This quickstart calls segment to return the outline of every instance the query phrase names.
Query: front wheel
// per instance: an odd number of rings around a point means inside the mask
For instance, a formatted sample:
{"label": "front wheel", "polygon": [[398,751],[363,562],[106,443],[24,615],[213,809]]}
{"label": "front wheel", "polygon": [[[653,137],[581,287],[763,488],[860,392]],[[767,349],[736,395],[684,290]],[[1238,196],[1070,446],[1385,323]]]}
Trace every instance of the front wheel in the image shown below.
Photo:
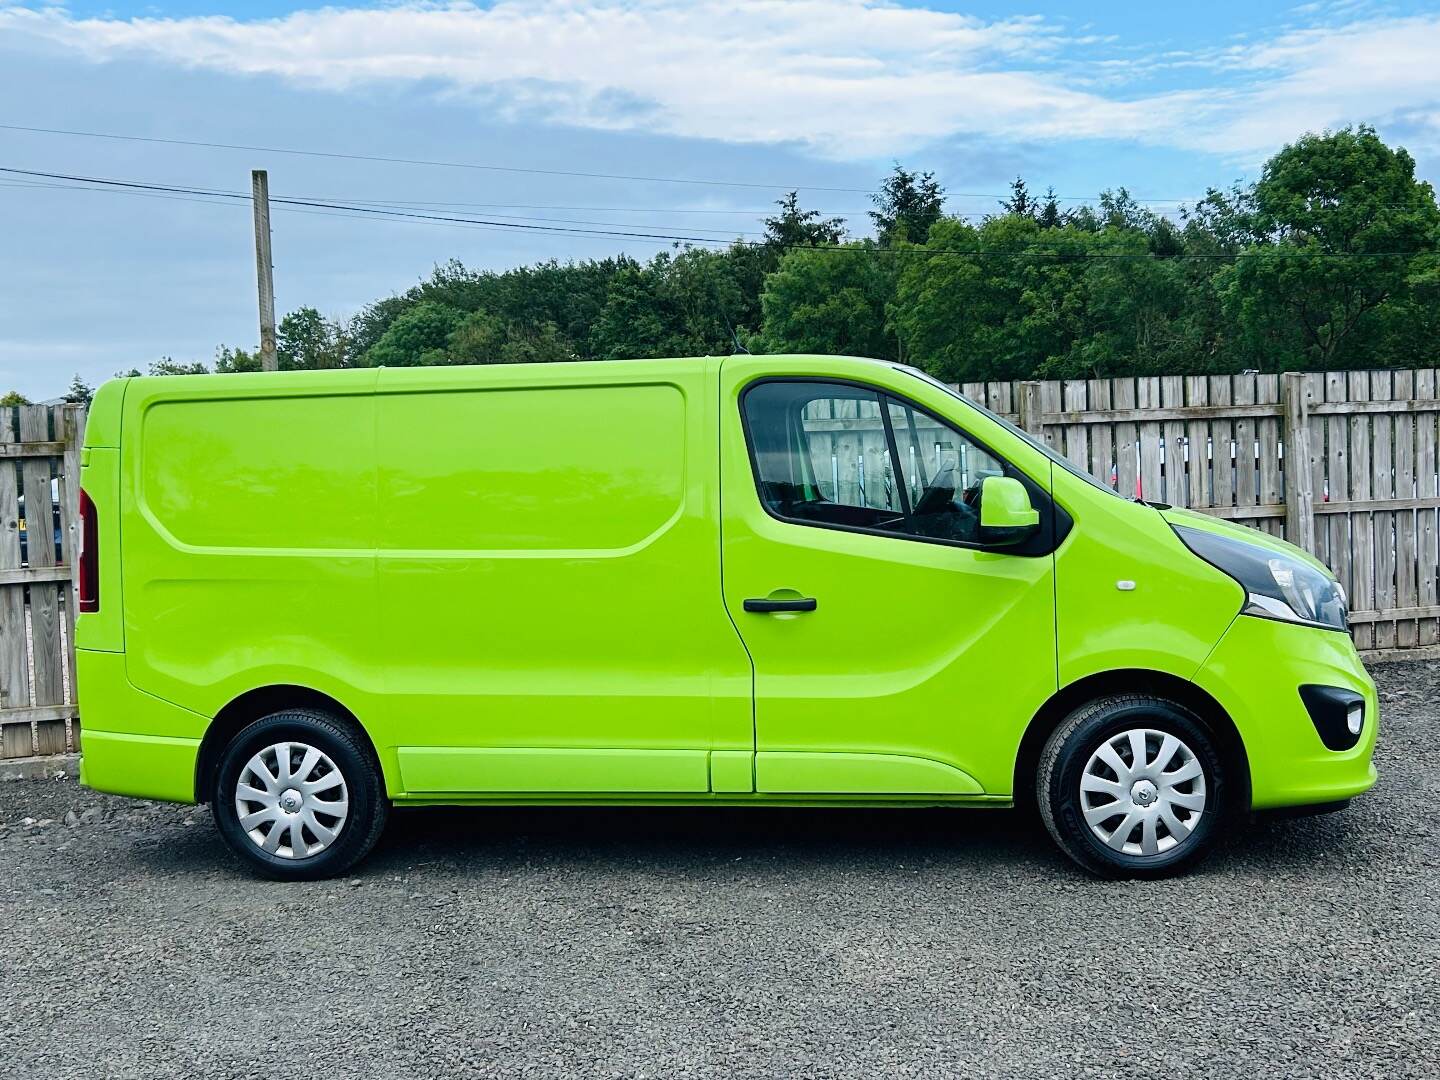
{"label": "front wheel", "polygon": [[216,824],[225,843],[255,870],[268,877],[283,880],[314,880],[341,874],[363,858],[379,838],[388,813],[382,777],[369,749],[336,717],[307,709],[292,709],[266,716],[241,731],[226,749],[216,774],[211,803]]}
{"label": "front wheel", "polygon": [[1086,869],[1103,876],[1147,878],[1168,875],[1194,864],[1212,843],[1223,819],[1228,794],[1224,763],[1212,735],[1197,717],[1176,703],[1148,696],[1126,695],[1096,701],[1072,713],[1053,733],[1042,752],[1036,778],[1036,799],[1048,831],[1064,852]]}

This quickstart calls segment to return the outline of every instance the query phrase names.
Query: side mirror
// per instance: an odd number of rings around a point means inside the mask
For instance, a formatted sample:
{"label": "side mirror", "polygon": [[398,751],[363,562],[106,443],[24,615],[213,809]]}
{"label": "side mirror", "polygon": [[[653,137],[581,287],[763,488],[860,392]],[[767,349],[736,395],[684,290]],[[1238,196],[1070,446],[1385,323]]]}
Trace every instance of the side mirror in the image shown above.
{"label": "side mirror", "polygon": [[982,543],[993,546],[1012,546],[1024,542],[1038,530],[1040,519],[1039,511],[1032,506],[1028,492],[1020,481],[1012,477],[990,476],[982,481],[980,496],[980,528],[979,537]]}

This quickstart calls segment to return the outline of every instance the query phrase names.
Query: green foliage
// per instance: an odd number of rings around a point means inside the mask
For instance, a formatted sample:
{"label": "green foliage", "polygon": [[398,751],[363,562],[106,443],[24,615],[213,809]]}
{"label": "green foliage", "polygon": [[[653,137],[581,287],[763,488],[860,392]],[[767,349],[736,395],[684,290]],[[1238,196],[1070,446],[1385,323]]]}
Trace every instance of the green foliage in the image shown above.
{"label": "green foliage", "polygon": [[[845,242],[844,221],[804,207],[795,191],[778,200],[759,243],[738,241],[721,250],[676,248],[642,262],[627,256],[481,272],[449,261],[404,293],[375,301],[342,325],[307,307],[286,315],[277,334],[281,368],[534,362],[729,353],[742,343],[752,351],[853,353],[909,362],[952,381],[1320,368],[1434,365],[1440,358],[1440,217],[1430,185],[1415,181],[1413,160],[1363,127],[1301,138],[1272,157],[1255,185],[1212,190],[1174,221],[1151,212],[1122,187],[1101,194],[1094,205],[1062,209],[1052,189],[1040,198],[1018,177],[995,215],[976,225],[944,214],[944,190],[933,174],[895,166],[872,198],[875,240]],[[255,352],[223,347],[215,356],[216,372],[257,370]],[[156,374],[204,369],[166,359],[152,368]]]}
{"label": "green foliage", "polygon": [[1001,200],[999,204],[1006,215],[1038,219],[1040,212],[1040,205],[1029,193],[1028,186],[1023,177],[1017,176],[1011,185],[1011,194],[1007,199]]}
{"label": "green foliage", "polygon": [[28,399],[15,390],[11,390],[0,396],[0,408],[32,404]]}
{"label": "green foliage", "polygon": [[392,321],[380,338],[360,359],[363,366],[405,367],[451,362],[446,348],[449,337],[464,320],[464,313],[457,308],[435,300],[425,300],[405,311]]}
{"label": "green foliage", "polygon": [[214,366],[214,372],[221,373],[255,372],[261,370],[261,363],[258,350],[250,351],[237,347],[219,346],[216,351]]}
{"label": "green foliage", "polygon": [[886,326],[886,312],[895,288],[890,259],[877,258],[874,244],[860,243],[825,249],[792,251],[783,258],[776,272],[767,278],[762,299],[764,319],[761,334],[751,342],[751,351],[851,354],[886,359],[899,359],[899,345]]}
{"label": "green foliage", "polygon": [[194,374],[205,374],[209,371],[204,364],[199,362],[185,363],[176,361],[169,357],[164,357],[150,365],[149,374],[153,376],[164,376]]}
{"label": "green foliage", "polygon": [[897,162],[877,193],[871,197],[877,209],[870,212],[880,244],[889,246],[900,242],[924,243],[932,227],[941,219],[943,212],[944,190],[931,172],[921,173],[906,170]]}
{"label": "green foliage", "polygon": [[447,351],[458,364],[482,364],[498,362],[507,339],[505,327],[499,318],[483,310],[478,310],[466,314],[446,338]]}
{"label": "green foliage", "polygon": [[744,306],[729,253],[691,249],[673,255],[664,252],[646,265],[624,268],[611,281],[607,299],[588,337],[588,355],[601,359],[732,353],[737,332],[732,315]]}
{"label": "green foliage", "polygon": [[93,398],[94,389],[87,384],[78,373],[74,376],[65,396],[65,402],[81,405],[88,408]]}
{"label": "green foliage", "polygon": [[936,225],[927,244],[912,251],[900,270],[892,321],[915,361],[940,377],[955,381],[1031,378],[1075,378],[1207,369],[1203,351],[1196,348],[1196,332],[1206,325],[1193,317],[1191,290],[1206,283],[1193,281],[1194,263],[1153,257],[1179,242],[1174,228],[1158,217],[1127,225],[1124,206],[1045,227],[1043,206],[1034,214],[993,217],[977,227],[949,218]]}
{"label": "green foliage", "polygon": [[781,208],[778,215],[765,219],[765,244],[782,252],[791,248],[835,245],[842,241],[846,231],[844,217],[823,218],[819,211],[802,209],[799,205],[798,192],[793,190],[775,204]]}
{"label": "green foliage", "polygon": [[1248,232],[1245,256],[1217,274],[1216,287],[1260,369],[1369,367],[1410,348],[1434,356],[1434,339],[1423,336],[1427,322],[1416,298],[1427,290],[1440,244],[1440,214],[1431,185],[1414,180],[1415,162],[1405,150],[1388,148],[1368,126],[1323,136],[1307,135],[1269,160],[1258,183],[1226,209]]}
{"label": "green foliage", "polygon": [[346,365],[348,341],[339,323],[324,318],[314,307],[303,307],[286,315],[277,326],[277,358],[279,370],[338,368]]}

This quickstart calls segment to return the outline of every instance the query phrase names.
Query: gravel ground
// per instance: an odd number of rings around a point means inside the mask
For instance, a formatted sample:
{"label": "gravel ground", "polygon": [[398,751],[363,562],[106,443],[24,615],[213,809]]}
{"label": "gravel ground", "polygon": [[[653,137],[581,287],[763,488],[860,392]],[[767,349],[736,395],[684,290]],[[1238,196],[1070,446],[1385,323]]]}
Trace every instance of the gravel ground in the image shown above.
{"label": "gravel ground", "polygon": [[1434,1076],[1440,1069],[1440,858],[1435,809],[1440,792],[1440,664],[1378,668],[1385,709],[1378,788],[1340,815],[1256,822],[1226,842],[1196,874],[1160,884],[1104,883],[1083,876],[1027,825],[1005,811],[435,810],[398,814],[376,854],[349,880],[302,887],[256,882],[235,868],[202,810],[101,797],[68,780],[0,782],[0,1077],[691,1076]]}

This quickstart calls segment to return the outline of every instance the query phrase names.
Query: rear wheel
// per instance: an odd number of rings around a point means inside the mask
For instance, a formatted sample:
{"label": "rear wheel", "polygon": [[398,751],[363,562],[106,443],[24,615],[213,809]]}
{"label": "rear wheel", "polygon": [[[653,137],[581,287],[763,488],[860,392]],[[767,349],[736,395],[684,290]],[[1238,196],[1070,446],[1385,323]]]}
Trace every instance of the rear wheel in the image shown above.
{"label": "rear wheel", "polygon": [[221,837],[246,863],[265,876],[285,880],[311,880],[342,874],[366,855],[380,837],[387,815],[383,781],[372,754],[342,721],[323,712],[295,708],[264,717],[241,731],[226,749],[215,777],[211,806]]}
{"label": "rear wheel", "polygon": [[1212,843],[1222,823],[1228,795],[1224,763],[1213,736],[1198,718],[1176,703],[1148,696],[1128,695],[1095,701],[1071,714],[1053,733],[1041,754],[1036,779],[1036,799],[1046,827],[1059,846],[1082,867],[1105,876],[1156,877],[1177,872],[1195,863]]}

